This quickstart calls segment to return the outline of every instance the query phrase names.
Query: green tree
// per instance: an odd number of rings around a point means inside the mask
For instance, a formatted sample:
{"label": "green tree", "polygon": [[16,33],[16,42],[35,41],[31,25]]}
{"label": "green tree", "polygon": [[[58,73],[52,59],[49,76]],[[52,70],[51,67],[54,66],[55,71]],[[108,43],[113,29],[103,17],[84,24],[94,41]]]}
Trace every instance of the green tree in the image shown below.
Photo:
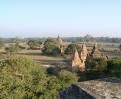
{"label": "green tree", "polygon": [[15,56],[17,57],[11,57],[11,58],[0,62],[0,93],[0,98],[3,99],[21,99],[28,98],[37,97],[38,93],[43,92],[43,90],[45,90],[44,86],[46,83],[46,74],[44,72],[45,70],[43,69],[38,65],[30,59],[25,57],[21,57]]}
{"label": "green tree", "polygon": [[35,41],[31,40],[27,42],[29,43],[28,44],[31,49],[33,49],[34,48],[36,44],[35,45]]}
{"label": "green tree", "polygon": [[120,49],[121,52],[121,43],[119,47]]}
{"label": "green tree", "polygon": [[108,64],[107,68],[109,72],[113,75],[121,76],[121,58],[119,58],[117,59],[110,60],[106,63]]}
{"label": "green tree", "polygon": [[107,61],[103,58],[96,58],[88,57],[85,63],[86,65],[87,71],[103,71],[107,70]]}
{"label": "green tree", "polygon": [[62,80],[62,84],[63,88],[67,87],[71,84],[77,82],[78,78],[76,74],[65,70],[63,70],[59,72],[58,77],[60,80],[61,82]]}
{"label": "green tree", "polygon": [[11,44],[8,48],[7,46],[5,49],[8,54],[16,54],[19,50],[20,52],[20,49],[18,43],[17,43],[14,45]]}
{"label": "green tree", "polygon": [[41,41],[31,40],[30,41],[29,39],[28,44],[31,50],[32,49],[39,48],[42,43]]}
{"label": "green tree", "polygon": [[1,40],[0,42],[0,50],[3,46],[4,48],[4,44]]}
{"label": "green tree", "polygon": [[68,45],[69,46],[65,49],[65,53],[68,54],[72,54],[74,52],[75,48],[79,51],[81,50],[81,47],[79,45],[75,44],[72,44]]}
{"label": "green tree", "polygon": [[59,95],[59,91],[67,87],[71,84],[77,81],[77,76],[74,74],[70,72],[64,70],[64,71],[59,72],[59,74],[57,75],[49,75],[47,74],[47,70],[46,68],[41,66],[37,63],[36,63],[30,58],[19,56],[12,56],[8,58],[10,59],[0,61],[0,99],[60,99]]}
{"label": "green tree", "polygon": [[58,44],[55,40],[49,39],[45,41],[44,46],[43,53],[49,55],[56,55],[60,54],[60,49],[58,48]]}

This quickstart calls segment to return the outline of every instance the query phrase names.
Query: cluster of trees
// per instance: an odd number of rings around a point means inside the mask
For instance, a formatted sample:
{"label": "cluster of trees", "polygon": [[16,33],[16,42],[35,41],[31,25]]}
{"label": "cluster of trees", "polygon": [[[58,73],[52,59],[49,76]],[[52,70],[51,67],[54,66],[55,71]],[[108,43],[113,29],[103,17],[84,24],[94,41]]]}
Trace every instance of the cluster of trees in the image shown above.
{"label": "cluster of trees", "polygon": [[4,44],[1,40],[0,42],[0,50],[3,46],[4,48]]}
{"label": "cluster of trees", "polygon": [[7,47],[5,49],[7,53],[11,55],[11,54],[15,54],[22,49],[19,47],[19,43],[15,43],[17,44],[11,44]]}
{"label": "cluster of trees", "polygon": [[66,41],[71,42],[80,42],[81,40],[81,42],[85,41],[88,42],[92,42],[96,41],[99,42],[104,42],[117,43],[121,43],[121,38],[116,38],[102,37],[98,37],[88,36],[88,35],[84,37],[68,37],[64,38]]}
{"label": "cluster of trees", "polygon": [[65,54],[72,54],[74,52],[75,48],[80,52],[81,50],[80,46],[76,44],[72,43],[73,44],[68,45],[66,49],[65,50]]}
{"label": "cluster of trees", "polygon": [[[89,41],[92,42],[90,41],[94,42],[96,40],[98,42],[106,42],[117,43],[121,43],[121,38],[117,38],[103,37],[94,37],[90,35],[87,35],[83,37],[65,37],[64,40],[68,42],[78,42],[82,41],[80,42],[87,41],[87,42]],[[8,42],[11,43],[15,42],[17,40],[24,42],[32,40],[43,41],[44,41],[48,38],[23,38],[25,39],[21,38],[0,38],[0,40],[1,40],[8,43]]]}
{"label": "cluster of trees", "polygon": [[59,43],[55,40],[51,39],[47,39],[44,43],[43,53],[49,55],[59,55],[60,54]]}
{"label": "cluster of trees", "polygon": [[112,75],[116,76],[120,76],[121,78],[121,58],[116,58],[118,59],[113,59],[108,61],[107,64],[108,64],[107,67],[108,72]]}
{"label": "cluster of trees", "polygon": [[89,58],[86,60],[86,71],[87,75],[86,75],[89,80],[90,76],[92,80],[92,77],[94,80],[97,76],[98,77],[102,76],[103,78],[103,75],[108,76],[112,76],[121,77],[121,58],[119,58],[107,60],[104,58],[91,58],[87,57]]}
{"label": "cluster of trees", "polygon": [[[49,55],[59,55],[60,54],[59,43],[55,40],[51,39],[47,39],[49,40],[46,40],[44,44],[43,53]],[[81,50],[79,45],[78,45],[74,43],[71,43],[73,44],[70,44],[64,49],[64,53],[67,54],[72,54],[74,52],[75,48],[79,51]]]}
{"label": "cluster of trees", "polygon": [[43,44],[42,43],[41,41],[33,40],[29,40],[27,44],[29,45],[30,49],[32,49],[41,48],[39,47]]}
{"label": "cluster of trees", "polygon": [[106,71],[107,69],[107,62],[103,57],[101,58],[96,58],[88,57],[85,63],[87,71]]}
{"label": "cluster of trees", "polygon": [[[4,47],[6,48],[5,49],[5,51],[10,54],[14,54],[18,52],[22,49],[25,49],[26,47],[25,48],[20,45],[20,43],[21,43],[23,42],[19,42],[17,39],[13,44],[9,44],[9,46],[5,47],[4,45],[4,44],[1,40],[0,43],[0,48]],[[40,49],[41,44],[42,46],[42,42],[41,41],[31,40],[27,42],[28,45],[30,49],[34,49],[39,48]]]}
{"label": "cluster of trees", "polygon": [[59,91],[67,87],[71,84],[77,81],[78,79],[76,75],[70,72],[65,70],[61,70],[57,75],[50,75],[50,74],[45,67],[42,67],[29,58],[20,56],[11,56],[9,59],[0,61],[0,99],[59,99]]}

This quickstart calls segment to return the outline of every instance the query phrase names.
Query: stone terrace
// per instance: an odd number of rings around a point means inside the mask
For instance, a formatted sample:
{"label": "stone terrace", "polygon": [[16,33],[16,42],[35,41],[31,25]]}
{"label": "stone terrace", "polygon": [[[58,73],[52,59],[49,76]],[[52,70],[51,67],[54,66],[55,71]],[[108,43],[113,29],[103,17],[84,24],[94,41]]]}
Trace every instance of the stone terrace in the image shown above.
{"label": "stone terrace", "polygon": [[107,78],[96,80],[94,80],[82,82],[75,84],[74,84],[69,88],[61,92],[61,99],[121,99],[121,79],[113,77],[111,78]]}

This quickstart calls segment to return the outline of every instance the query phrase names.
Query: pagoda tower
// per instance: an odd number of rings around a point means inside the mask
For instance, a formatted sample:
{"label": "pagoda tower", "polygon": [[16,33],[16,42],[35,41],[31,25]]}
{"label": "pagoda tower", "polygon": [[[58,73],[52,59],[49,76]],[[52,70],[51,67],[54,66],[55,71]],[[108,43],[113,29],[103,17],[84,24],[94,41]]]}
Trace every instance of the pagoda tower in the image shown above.
{"label": "pagoda tower", "polygon": [[57,40],[59,44],[58,46],[60,50],[60,53],[63,54],[64,54],[64,45],[63,41],[58,34]]}
{"label": "pagoda tower", "polygon": [[101,57],[102,54],[101,53],[98,48],[97,43],[95,43],[92,50],[91,55],[92,57],[96,58]]}
{"label": "pagoda tower", "polygon": [[72,61],[72,71],[76,71],[80,70],[81,71],[85,71],[85,61],[83,61],[80,57],[78,52],[76,48],[73,54]]}
{"label": "pagoda tower", "polygon": [[80,53],[80,58],[84,61],[86,61],[88,53],[88,51],[85,43],[83,43],[81,52]]}

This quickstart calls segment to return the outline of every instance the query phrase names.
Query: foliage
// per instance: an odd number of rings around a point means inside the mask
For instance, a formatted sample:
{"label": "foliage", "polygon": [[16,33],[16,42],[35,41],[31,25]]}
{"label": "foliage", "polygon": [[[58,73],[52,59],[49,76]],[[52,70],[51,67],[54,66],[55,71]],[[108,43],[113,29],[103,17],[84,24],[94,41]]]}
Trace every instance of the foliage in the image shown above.
{"label": "foliage", "polygon": [[116,59],[110,60],[107,62],[108,66],[107,65],[108,70],[111,74],[121,76],[121,58]]}
{"label": "foliage", "polygon": [[58,48],[58,44],[55,40],[49,39],[45,41],[44,46],[43,53],[49,55],[56,55],[60,54],[60,49]]}
{"label": "foliage", "polygon": [[46,68],[43,67],[36,63],[31,59],[26,57],[17,56],[13,56],[8,59],[3,61],[0,61],[0,99],[59,99],[59,91],[63,88],[67,87],[68,86],[72,83],[76,81],[77,81],[77,79],[76,75],[70,72],[66,71],[61,71],[58,75],[54,75],[52,76],[47,74]]}
{"label": "foliage", "polygon": [[103,71],[107,70],[107,61],[103,58],[96,58],[88,57],[85,63],[86,65],[87,71]]}
{"label": "foliage", "polygon": [[87,71],[84,73],[80,73],[77,75],[81,78],[79,78],[79,82],[82,81],[93,80],[102,78],[107,77],[107,73],[103,71]]}
{"label": "foliage", "polygon": [[[11,57],[10,59],[3,61],[0,63],[0,76],[1,80],[0,87],[1,91],[0,89],[0,98],[5,99],[7,98],[12,99],[12,98],[17,99],[22,99],[24,97],[33,97],[36,93],[36,89],[34,90],[31,89],[35,87],[35,85],[34,84],[39,82],[40,78],[42,80],[45,76],[45,74],[41,71],[39,70],[41,70],[34,62],[27,58],[23,57]],[[36,77],[39,75],[41,75],[39,79]],[[41,82],[42,85],[45,82]],[[42,91],[44,88],[41,87]],[[34,92],[35,90],[35,94]]]}
{"label": "foliage", "polygon": [[14,44],[16,45],[12,45],[12,44],[8,47],[5,48],[6,52],[10,54],[14,54],[18,52],[20,49],[18,43]]}
{"label": "foliage", "polygon": [[0,43],[0,48],[4,47],[4,44],[1,40]]}
{"label": "foliage", "polygon": [[34,48],[41,47],[39,46],[43,43],[41,41],[31,40],[30,41],[29,39],[28,44],[31,49],[36,49]]}
{"label": "foliage", "polygon": [[121,52],[121,43],[119,47],[120,49]]}
{"label": "foliage", "polygon": [[68,71],[64,70],[63,70],[59,72],[58,77],[60,80],[61,81],[62,81],[63,88],[64,87],[69,87],[67,86],[77,81],[78,79],[78,78],[75,73],[72,73]]}
{"label": "foliage", "polygon": [[74,52],[75,48],[79,51],[81,50],[80,46],[76,44],[72,44],[68,45],[69,46],[65,49],[65,53],[68,54],[72,54]]}

